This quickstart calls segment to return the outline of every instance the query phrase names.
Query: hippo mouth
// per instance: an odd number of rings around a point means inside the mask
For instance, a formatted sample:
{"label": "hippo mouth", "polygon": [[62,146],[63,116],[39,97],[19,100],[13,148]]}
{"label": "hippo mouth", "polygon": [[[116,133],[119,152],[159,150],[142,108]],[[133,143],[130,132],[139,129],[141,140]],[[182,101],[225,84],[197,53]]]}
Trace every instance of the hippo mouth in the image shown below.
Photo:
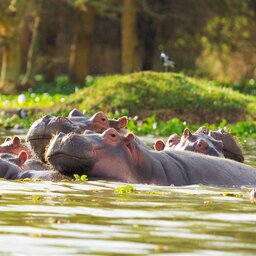
{"label": "hippo mouth", "polygon": [[82,174],[86,174],[91,170],[92,166],[93,165],[91,160],[77,156],[62,152],[55,152],[47,155],[47,160],[54,168],[55,169],[60,172],[67,175]]}
{"label": "hippo mouth", "polygon": [[79,126],[67,118],[63,117],[58,117],[46,116],[41,119],[35,122],[31,127],[28,133],[27,138],[28,141],[46,139],[50,140],[54,134],[61,132],[67,133],[71,132],[75,132],[80,133],[83,131]]}
{"label": "hippo mouth", "polygon": [[41,136],[37,135],[39,136],[32,136],[28,137],[27,141],[28,140],[29,141],[33,141],[46,140],[50,140],[52,136],[53,135],[39,135]]}

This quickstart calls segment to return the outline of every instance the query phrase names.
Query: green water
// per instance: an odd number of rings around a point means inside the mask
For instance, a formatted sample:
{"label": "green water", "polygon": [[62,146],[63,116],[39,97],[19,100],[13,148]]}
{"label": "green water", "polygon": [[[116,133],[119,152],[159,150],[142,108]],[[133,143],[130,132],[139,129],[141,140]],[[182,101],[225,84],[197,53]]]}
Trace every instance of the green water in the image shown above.
{"label": "green water", "polygon": [[[229,189],[201,186],[171,187],[140,185],[134,185],[137,191],[124,194],[117,194],[114,188],[123,186],[126,184],[102,181],[78,182],[25,182],[0,180],[0,255],[121,255],[256,255],[256,203],[252,203],[249,198],[249,190],[245,188],[240,189],[234,188]],[[252,141],[245,148],[246,162],[256,166],[255,148],[256,143]]]}

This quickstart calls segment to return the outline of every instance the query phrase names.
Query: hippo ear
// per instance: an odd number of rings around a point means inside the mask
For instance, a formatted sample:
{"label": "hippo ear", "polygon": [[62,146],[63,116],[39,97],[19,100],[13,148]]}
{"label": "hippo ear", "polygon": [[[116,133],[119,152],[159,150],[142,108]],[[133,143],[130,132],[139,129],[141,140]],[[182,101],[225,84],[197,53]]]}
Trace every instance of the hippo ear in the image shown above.
{"label": "hippo ear", "polygon": [[19,153],[18,157],[21,164],[22,164],[28,159],[28,155],[27,155],[26,151],[23,150]]}
{"label": "hippo ear", "polygon": [[179,135],[175,134],[174,134],[170,135],[170,136],[167,141],[167,142],[169,146],[172,145],[176,145],[180,142],[180,138],[181,139]]}
{"label": "hippo ear", "polygon": [[128,118],[125,116],[121,117],[116,121],[118,122],[117,127],[118,129],[125,128],[127,126],[128,122]]}
{"label": "hippo ear", "polygon": [[154,144],[154,148],[156,151],[160,151],[164,150],[165,144],[163,141],[164,140],[159,140],[161,139],[157,140],[156,140]]}
{"label": "hippo ear", "polygon": [[7,139],[6,137],[4,142],[7,142],[12,140],[12,138],[11,137],[7,137]]}
{"label": "hippo ear", "polygon": [[184,137],[187,138],[192,135],[192,134],[188,128],[185,128],[183,134]]}
{"label": "hippo ear", "polygon": [[18,136],[14,136],[13,140],[13,144],[16,148],[17,147],[20,145],[20,138]]}
{"label": "hippo ear", "polygon": [[71,110],[68,116],[68,117],[83,116],[85,115],[79,110],[75,109],[72,110],[72,112]]}
{"label": "hippo ear", "polygon": [[126,134],[125,137],[125,142],[128,147],[130,145],[133,140],[134,142],[135,136],[133,133],[130,132]]}

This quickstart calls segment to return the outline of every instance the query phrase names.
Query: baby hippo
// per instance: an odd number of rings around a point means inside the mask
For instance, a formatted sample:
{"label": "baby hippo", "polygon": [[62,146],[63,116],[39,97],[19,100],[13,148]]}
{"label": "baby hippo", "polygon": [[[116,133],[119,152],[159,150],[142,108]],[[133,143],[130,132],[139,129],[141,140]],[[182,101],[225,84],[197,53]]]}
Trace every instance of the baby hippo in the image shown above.
{"label": "baby hippo", "polygon": [[22,170],[20,167],[13,163],[4,159],[0,159],[0,178],[8,179],[12,180],[19,179],[23,179],[27,178],[32,179],[37,179],[52,180],[57,181],[65,179],[71,180],[72,178],[73,177],[69,177],[62,174],[57,171],[45,170],[42,171],[38,170]]}
{"label": "baby hippo", "polygon": [[155,141],[155,142],[154,146],[155,150],[159,151],[164,150],[173,149],[175,148],[177,144],[179,144],[181,138],[182,137],[176,134],[172,134],[172,136],[171,134],[167,140],[167,142],[165,145],[164,141],[159,139]]}
{"label": "baby hippo", "polygon": [[22,151],[24,151],[27,153],[28,157],[30,157],[32,156],[32,152],[30,150],[26,145],[22,144],[20,138],[17,136],[12,137],[14,138],[8,137],[6,138],[4,142],[0,145],[0,153],[9,153],[17,155]]}
{"label": "baby hippo", "polygon": [[0,159],[2,159],[12,163],[18,166],[23,170],[48,170],[49,168],[48,166],[38,159],[30,158],[29,159],[26,151],[22,151],[17,155],[9,153],[0,153]]}
{"label": "baby hippo", "polygon": [[22,151],[17,155],[10,153],[0,153],[0,158],[4,160],[8,161],[18,166],[22,169],[25,169],[25,163],[28,157],[27,153],[24,151]]}
{"label": "baby hippo", "polygon": [[180,137],[179,135],[175,134],[172,135],[168,138],[166,146],[162,140],[157,140],[155,143],[154,148],[159,151],[162,150],[170,150],[170,149],[183,151],[185,151],[183,150],[196,152],[208,155],[220,157],[224,157],[222,150],[223,145],[222,141],[218,140],[216,140],[212,137],[203,133],[196,133],[192,134],[187,127],[185,129],[182,136]]}

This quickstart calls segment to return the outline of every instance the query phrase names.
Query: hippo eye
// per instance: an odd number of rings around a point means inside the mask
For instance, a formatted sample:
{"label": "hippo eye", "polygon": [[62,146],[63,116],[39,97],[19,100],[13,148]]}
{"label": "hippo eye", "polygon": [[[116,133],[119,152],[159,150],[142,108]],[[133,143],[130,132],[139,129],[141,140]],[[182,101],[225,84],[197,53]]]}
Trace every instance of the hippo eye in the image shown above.
{"label": "hippo eye", "polygon": [[115,138],[113,137],[115,137],[117,136],[113,133],[112,132],[111,137]]}
{"label": "hippo eye", "polygon": [[107,120],[105,118],[101,118],[101,121],[105,122]]}

